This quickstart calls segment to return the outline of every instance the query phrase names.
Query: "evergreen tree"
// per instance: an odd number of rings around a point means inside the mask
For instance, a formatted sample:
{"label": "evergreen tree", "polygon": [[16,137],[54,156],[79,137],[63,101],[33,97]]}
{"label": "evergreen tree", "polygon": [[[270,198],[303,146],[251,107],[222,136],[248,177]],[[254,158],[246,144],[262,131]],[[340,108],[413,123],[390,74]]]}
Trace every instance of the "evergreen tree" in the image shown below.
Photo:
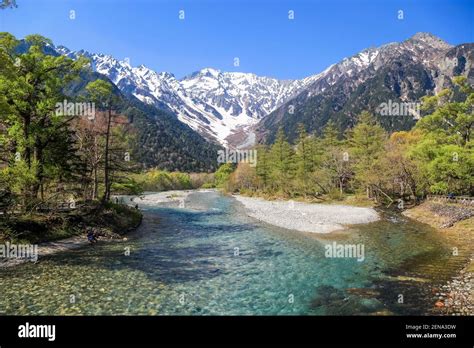
{"label": "evergreen tree", "polygon": [[257,156],[256,175],[260,180],[262,187],[263,191],[267,190],[270,178],[271,172],[270,154],[267,146],[263,145],[256,146]]}
{"label": "evergreen tree", "polygon": [[63,56],[57,57],[44,54],[44,47],[52,42],[39,35],[26,36],[25,42],[30,46],[27,52],[18,54],[15,48],[20,44],[13,36],[4,32],[0,36],[0,50],[2,55],[0,93],[3,97],[0,103],[2,110],[8,105],[6,112],[2,119],[8,132],[3,132],[2,142],[10,151],[9,161],[13,171],[24,170],[28,171],[22,177],[29,178],[22,189],[25,203],[32,204],[38,197],[39,191],[43,197],[43,186],[49,174],[54,173],[60,175],[61,170],[68,170],[69,161],[65,160],[64,152],[58,151],[58,147],[65,142],[70,144],[63,149],[71,150],[72,139],[67,136],[67,126],[72,118],[56,112],[57,104],[64,100],[63,89],[66,84],[78,77],[80,71],[86,63],[85,59],[72,60]]}
{"label": "evergreen tree", "polygon": [[270,149],[272,166],[271,178],[273,189],[287,194],[291,193],[291,181],[294,176],[294,152],[291,146],[286,139],[283,129],[279,128],[275,142]]}
{"label": "evergreen tree", "polygon": [[358,122],[354,128],[349,134],[349,143],[352,157],[354,158],[354,163],[355,179],[361,186],[365,187],[368,197],[371,197],[371,192],[378,180],[376,171],[374,167],[379,157],[383,155],[384,147],[384,143],[387,137],[386,133],[382,127],[378,125],[374,117],[370,113],[363,111],[359,117]]}
{"label": "evergreen tree", "polygon": [[305,195],[308,193],[309,177],[313,169],[313,156],[312,152],[313,150],[311,140],[308,136],[306,132],[305,128],[303,124],[298,124],[298,139],[296,151],[296,174],[297,186],[303,195]]}

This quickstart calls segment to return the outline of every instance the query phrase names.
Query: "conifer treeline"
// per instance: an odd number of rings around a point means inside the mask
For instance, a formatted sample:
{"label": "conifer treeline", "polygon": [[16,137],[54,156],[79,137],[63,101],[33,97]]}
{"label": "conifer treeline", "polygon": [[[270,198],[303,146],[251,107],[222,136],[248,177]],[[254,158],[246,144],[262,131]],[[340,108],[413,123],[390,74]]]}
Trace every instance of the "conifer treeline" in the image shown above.
{"label": "conifer treeline", "polygon": [[287,141],[283,129],[279,129],[275,142],[271,145],[259,145],[257,166],[253,168],[247,164],[241,162],[229,177],[225,186],[227,190],[287,197],[315,197],[326,195],[340,199],[344,194],[360,193],[381,202],[401,199],[413,201],[428,194],[442,194],[473,195],[474,160],[471,133],[474,122],[473,110],[474,100],[474,90],[464,77],[456,77],[454,90],[445,90],[437,95],[424,97],[421,105],[430,114],[418,121],[415,128],[407,132],[403,131],[389,134],[378,124],[373,116],[367,112],[362,112],[355,127],[346,131],[341,138],[338,126],[331,122],[327,124],[320,137],[308,134],[300,123],[298,130],[299,136],[294,146]]}

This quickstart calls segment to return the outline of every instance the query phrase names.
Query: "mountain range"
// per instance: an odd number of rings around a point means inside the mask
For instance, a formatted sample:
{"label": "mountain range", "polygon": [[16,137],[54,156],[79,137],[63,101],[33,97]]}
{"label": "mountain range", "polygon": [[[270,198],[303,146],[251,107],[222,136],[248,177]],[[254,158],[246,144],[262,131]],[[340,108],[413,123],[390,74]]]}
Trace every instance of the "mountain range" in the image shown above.
{"label": "mountain range", "polygon": [[292,97],[296,95],[317,78],[317,74],[301,80],[280,80],[248,73],[234,72],[224,72],[211,68],[205,68],[178,80],[173,74],[166,72],[156,72],[143,65],[132,67],[127,60],[118,60],[110,55],[96,54],[85,51],[72,52],[62,45],[55,49],[63,55],[73,58],[83,55],[91,60],[93,70],[108,77],[119,89],[125,93],[133,95],[143,102],[171,112],[176,115],[179,120],[186,124],[209,140],[225,146],[229,145],[227,138],[238,129],[255,124],[265,116]]}
{"label": "mountain range", "polygon": [[[205,68],[179,79],[169,72],[157,72],[143,65],[132,67],[128,60],[119,60],[109,55],[79,51],[71,51],[63,46],[54,47],[57,53],[74,58],[83,55],[90,59],[94,71],[107,77],[126,95],[132,96],[144,103],[165,111],[172,115],[208,140],[222,146],[237,148],[252,146],[257,142],[272,142],[279,127],[283,127],[291,141],[296,137],[297,123],[304,123],[308,132],[320,133],[329,120],[333,120],[341,131],[355,124],[357,115],[363,110],[376,111],[380,104],[387,101],[416,102],[424,95],[437,93],[443,88],[451,86],[451,78],[456,75],[466,75],[470,82],[474,82],[473,56],[474,45],[470,43],[454,46],[429,33],[419,33],[404,41],[391,43],[378,47],[368,48],[357,54],[332,65],[322,72],[299,80],[282,80],[240,72],[225,72],[211,68]],[[412,117],[378,117],[382,126],[391,131],[409,129],[417,121]]]}

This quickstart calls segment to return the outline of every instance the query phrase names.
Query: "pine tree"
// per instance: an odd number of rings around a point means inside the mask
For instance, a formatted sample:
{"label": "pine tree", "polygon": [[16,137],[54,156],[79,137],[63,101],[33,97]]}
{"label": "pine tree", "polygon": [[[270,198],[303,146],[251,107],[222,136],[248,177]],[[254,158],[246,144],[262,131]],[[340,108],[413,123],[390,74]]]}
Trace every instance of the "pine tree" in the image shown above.
{"label": "pine tree", "polygon": [[271,148],[271,158],[272,166],[271,179],[274,190],[282,191],[286,194],[290,194],[292,189],[291,186],[291,180],[294,175],[294,152],[291,146],[286,139],[286,137],[282,128],[280,128],[277,134],[275,142]]}
{"label": "pine tree", "polygon": [[340,142],[338,138],[339,136],[339,132],[337,128],[335,123],[331,120],[326,125],[323,131],[322,144],[320,144],[324,147],[337,146],[339,146],[341,142]]}
{"label": "pine tree", "polygon": [[304,195],[308,194],[309,177],[313,169],[313,155],[312,153],[313,149],[311,141],[306,132],[304,125],[300,123],[298,126],[298,139],[296,153],[296,175],[297,185]]}
{"label": "pine tree", "polygon": [[257,159],[256,171],[257,177],[261,180],[263,192],[267,190],[270,178],[271,172],[270,154],[267,146],[263,145],[256,146],[257,155],[258,161]]}
{"label": "pine tree", "polygon": [[384,151],[384,143],[387,137],[385,130],[378,124],[373,116],[364,110],[359,117],[358,122],[354,128],[349,134],[349,143],[352,157],[354,158],[354,164],[355,178],[366,190],[367,196],[371,197],[371,189],[377,182],[377,175],[375,165],[377,161]]}
{"label": "pine tree", "polygon": [[22,177],[29,178],[22,189],[24,198],[24,202],[31,205],[38,197],[39,191],[43,197],[43,186],[50,175],[58,175],[58,171],[67,170],[68,161],[60,160],[65,158],[65,153],[58,155],[57,147],[64,141],[71,143],[72,139],[64,136],[68,134],[67,127],[72,118],[57,113],[56,106],[64,100],[63,90],[67,83],[79,76],[79,72],[85,65],[86,61],[82,58],[75,61],[63,56],[57,57],[44,54],[44,46],[51,44],[50,40],[38,35],[27,36],[24,41],[29,45],[28,52],[19,54],[16,49],[19,43],[13,36],[3,32],[0,36],[0,50],[2,55],[0,92],[2,96],[1,109],[8,105],[7,114],[2,118],[8,131],[2,141],[10,151],[10,162],[18,171],[21,167],[28,172]]}

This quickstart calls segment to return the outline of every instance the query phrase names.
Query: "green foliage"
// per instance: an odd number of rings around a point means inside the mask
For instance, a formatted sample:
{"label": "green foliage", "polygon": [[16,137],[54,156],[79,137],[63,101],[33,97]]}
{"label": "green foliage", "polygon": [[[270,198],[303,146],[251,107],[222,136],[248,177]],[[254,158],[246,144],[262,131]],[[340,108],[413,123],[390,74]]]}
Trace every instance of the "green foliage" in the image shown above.
{"label": "green foliage", "polygon": [[31,35],[26,37],[25,42],[29,45],[29,49],[23,53],[18,53],[15,48],[20,44],[13,36],[7,33],[0,33],[0,50],[2,58],[0,65],[0,96],[1,124],[5,131],[0,127],[2,148],[8,150],[1,154],[6,161],[12,163],[6,174],[11,176],[13,186],[16,190],[21,190],[26,204],[38,198],[38,194],[43,192],[43,188],[46,183],[60,176],[67,177],[72,167],[72,159],[64,156],[73,145],[74,140],[68,130],[69,117],[56,113],[56,104],[62,102],[64,98],[62,90],[66,84],[78,77],[80,70],[85,66],[85,61],[81,59],[74,61],[63,56],[57,57],[44,54],[44,47],[51,44],[50,40],[38,35]]}
{"label": "green foliage", "polygon": [[256,174],[259,180],[259,189],[266,190],[270,182],[270,173],[272,164],[271,163],[270,153],[268,147],[264,145],[260,145],[256,147],[258,160],[256,166]]}
{"label": "green foliage", "polygon": [[15,192],[20,193],[27,187],[37,184],[37,177],[34,175],[37,171],[35,161],[29,168],[25,161],[20,160],[15,162],[1,171],[0,174],[8,184],[9,189]]}
{"label": "green foliage", "polygon": [[146,104],[137,100],[131,100],[128,106],[121,109],[120,111],[131,119],[137,131],[137,142],[134,151],[134,156],[140,160],[146,168],[156,168],[169,171],[194,172],[214,172],[217,168],[217,158],[216,154],[220,147],[207,141],[189,127],[178,120],[176,116]]}
{"label": "green foliage", "polygon": [[107,104],[111,102],[112,90],[112,85],[108,82],[100,79],[94,80],[96,81],[91,82],[86,86],[86,90],[88,94],[90,99],[103,107],[107,105]]}
{"label": "green foliage", "polygon": [[[133,180],[142,191],[152,191],[156,192],[170,190],[181,190],[199,188],[205,185],[209,185],[214,186],[212,176],[207,177],[207,174],[192,174],[177,172],[170,172],[156,169],[152,169],[144,173],[135,175]],[[201,177],[206,176],[206,179]]]}
{"label": "green foliage", "polygon": [[214,183],[209,182],[204,184],[200,187],[204,189],[209,189],[214,188],[216,187]]}
{"label": "green foliage", "polygon": [[171,172],[172,181],[176,183],[180,190],[181,189],[189,189],[193,188],[192,185],[190,175],[186,173],[174,172],[172,174]]}
{"label": "green foliage", "polygon": [[275,142],[272,146],[270,152],[270,157],[273,165],[270,174],[271,185],[273,189],[278,189],[287,194],[291,189],[289,185],[291,180],[295,174],[295,154],[293,148],[288,142],[282,128],[279,128]]}
{"label": "green foliage", "polygon": [[223,163],[218,169],[215,173],[215,186],[219,188],[222,188],[228,180],[234,169],[234,167],[232,163]]}
{"label": "green foliage", "polygon": [[355,180],[361,184],[361,186],[369,189],[370,184],[376,184],[379,174],[376,170],[375,164],[384,153],[384,144],[387,138],[387,134],[382,127],[378,125],[374,117],[369,112],[364,112],[360,115],[358,124],[348,133],[350,150],[351,154],[354,158],[354,164]]}
{"label": "green foliage", "polygon": [[415,129],[420,131],[423,136],[422,140],[411,149],[412,158],[416,160],[431,192],[444,194],[452,192],[462,194],[473,194],[474,186],[474,163],[473,142],[471,138],[472,129],[474,124],[474,88],[468,84],[465,77],[458,77],[454,79],[457,91],[461,92],[462,98],[455,100],[453,90],[445,90],[435,96],[424,98],[423,108],[431,113],[420,120]]}
{"label": "green foliage", "polygon": [[250,194],[258,193],[267,196],[295,197],[300,196],[340,200],[344,198],[344,194],[363,193],[369,198],[381,202],[393,203],[396,199],[415,199],[430,193],[441,194],[453,193],[457,194],[474,195],[474,165],[473,142],[471,135],[473,123],[474,97],[473,89],[464,77],[453,78],[455,85],[454,90],[445,90],[437,95],[424,98],[423,108],[428,115],[422,118],[413,130],[392,133],[390,137],[373,115],[365,111],[360,114],[356,125],[345,133],[344,139],[340,139],[340,133],[335,123],[330,120],[322,131],[322,136],[308,135],[302,123],[298,125],[298,136],[294,146],[287,141],[282,126],[278,131],[274,143],[270,146],[261,145],[257,146],[258,158],[256,170],[243,169],[229,177],[228,184],[229,190],[236,190]]}
{"label": "green foliage", "polygon": [[143,193],[143,189],[141,184],[132,179],[128,179],[127,182],[119,183],[112,183],[111,189],[114,194],[133,195],[139,195]]}

